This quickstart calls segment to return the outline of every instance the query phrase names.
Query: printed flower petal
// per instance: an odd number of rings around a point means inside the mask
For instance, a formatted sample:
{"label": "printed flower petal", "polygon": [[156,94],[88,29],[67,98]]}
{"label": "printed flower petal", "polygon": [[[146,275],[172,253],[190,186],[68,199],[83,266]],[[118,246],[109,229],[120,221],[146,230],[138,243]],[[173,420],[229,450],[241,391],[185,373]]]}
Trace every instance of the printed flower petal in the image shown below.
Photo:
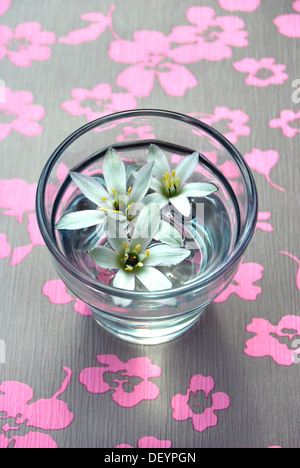
{"label": "printed flower petal", "polygon": [[172,288],[172,282],[162,273],[158,270],[152,267],[144,267],[135,272],[136,276],[143,285],[150,291],[155,291],[164,290]]}
{"label": "printed flower petal", "polygon": [[100,203],[102,198],[106,198],[108,196],[107,192],[101,183],[93,177],[84,174],[80,174],[75,172],[70,172],[70,176],[80,190],[87,198],[98,206]]}
{"label": "printed flower petal", "polygon": [[104,159],[103,168],[103,174],[108,192],[111,193],[112,188],[118,195],[124,195],[126,192],[126,170],[125,166],[123,162],[117,153],[112,147],[107,152]]}
{"label": "printed flower petal", "polygon": [[163,245],[157,245],[149,248],[150,253],[149,257],[144,259],[143,262],[145,266],[164,266],[175,265],[183,261],[189,256],[191,252],[185,248],[175,247],[170,246],[161,244]]}
{"label": "printed flower petal", "polygon": [[148,161],[150,162],[154,161],[154,165],[153,172],[155,176],[159,181],[163,181],[163,176],[167,173],[165,172],[170,172],[170,169],[168,161],[164,153],[160,148],[153,144],[151,144],[149,148],[148,157]]}
{"label": "printed flower petal", "polygon": [[136,173],[135,180],[132,187],[129,198],[129,203],[135,202],[136,203],[141,201],[149,190],[150,185],[153,175],[153,170],[154,162],[150,162],[144,166]]}
{"label": "printed flower petal", "polygon": [[54,228],[60,230],[64,229],[69,230],[76,229],[80,229],[92,226],[97,225],[104,222],[106,215],[102,212],[98,210],[83,210],[81,211],[68,213],[62,216]]}
{"label": "printed flower petal", "polygon": [[176,172],[176,177],[179,177],[179,181],[180,185],[184,183],[194,172],[198,163],[199,163],[199,152],[195,152],[190,155],[183,158],[178,165],[175,170]]}
{"label": "printed flower petal", "polygon": [[209,195],[218,190],[218,189],[214,184],[210,183],[189,183],[184,186],[183,186],[181,190],[181,194],[186,196],[187,197],[204,197]]}
{"label": "printed flower petal", "polygon": [[185,195],[181,194],[180,194],[170,198],[169,200],[174,207],[184,216],[186,217],[190,216],[191,211],[191,207],[190,203],[188,199]]}
{"label": "printed flower petal", "polygon": [[114,251],[113,250],[103,246],[99,246],[101,247],[96,247],[88,253],[89,253],[97,265],[103,268],[111,269],[120,268],[120,263],[118,254]]}

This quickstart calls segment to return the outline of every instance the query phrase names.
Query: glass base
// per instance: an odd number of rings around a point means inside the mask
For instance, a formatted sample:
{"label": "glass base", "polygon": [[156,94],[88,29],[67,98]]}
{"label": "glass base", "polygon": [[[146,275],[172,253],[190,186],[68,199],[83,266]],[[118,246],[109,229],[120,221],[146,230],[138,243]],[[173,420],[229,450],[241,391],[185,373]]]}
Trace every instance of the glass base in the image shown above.
{"label": "glass base", "polygon": [[116,319],[109,318],[99,310],[92,309],[93,316],[95,320],[99,325],[112,334],[122,340],[133,343],[143,345],[152,345],[164,343],[172,340],[183,334],[194,325],[203,313],[206,308],[202,308],[182,318],[169,319],[165,317],[161,319],[155,319],[144,321],[140,321]]}

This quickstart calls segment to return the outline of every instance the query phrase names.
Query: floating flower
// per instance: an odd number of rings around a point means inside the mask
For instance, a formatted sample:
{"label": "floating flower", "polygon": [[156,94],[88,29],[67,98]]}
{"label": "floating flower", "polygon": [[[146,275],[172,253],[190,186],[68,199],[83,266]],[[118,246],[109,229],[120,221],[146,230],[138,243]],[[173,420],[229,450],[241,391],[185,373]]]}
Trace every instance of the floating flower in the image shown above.
{"label": "floating flower", "polygon": [[103,174],[106,187],[97,179],[88,175],[71,172],[70,175],[72,179],[84,195],[98,207],[93,210],[84,210],[77,212],[71,212],[63,215],[56,225],[56,229],[79,229],[106,223],[108,214],[114,218],[118,218],[120,221],[134,218],[137,213],[134,205],[142,200],[146,194],[150,186],[152,176],[153,162],[144,166],[137,172],[132,187],[127,187],[127,180],[125,164],[113,148],[110,148],[106,154],[103,165]]}
{"label": "floating flower", "polygon": [[[121,224],[116,222],[108,217],[108,229],[107,240],[111,247],[99,246],[92,249],[89,253],[97,265],[106,269],[114,269],[118,270],[113,280],[113,286],[117,288],[133,291],[136,285],[136,278],[150,291],[155,291],[169,289],[172,287],[172,283],[168,277],[154,267],[174,265],[180,263],[190,255],[190,251],[183,248],[162,244],[150,246],[149,245],[159,230],[160,218],[160,210],[158,205],[152,204],[148,204],[141,212],[137,220],[134,231],[130,240]],[[119,305],[125,305],[125,301],[120,299],[115,298],[115,302],[119,301]]]}
{"label": "floating flower", "polygon": [[247,58],[233,64],[233,67],[238,71],[242,73],[248,73],[245,83],[250,86],[266,87],[270,85],[279,85],[284,83],[289,77],[285,72],[286,66],[282,64],[275,64],[275,58],[264,58],[259,61],[252,58]]}
{"label": "floating flower", "polygon": [[185,184],[195,170],[199,162],[199,153],[195,152],[189,156],[183,158],[175,169],[171,170],[169,163],[164,153],[155,145],[150,145],[148,156],[148,162],[154,161],[154,178],[151,187],[155,192],[145,196],[144,203],[157,203],[162,210],[169,202],[183,215],[189,217],[191,210],[191,206],[188,197],[204,197],[209,195],[218,190],[216,186],[211,183],[191,183]]}
{"label": "floating flower", "polygon": [[52,51],[48,45],[53,44],[56,39],[54,32],[42,31],[42,26],[36,22],[26,22],[18,25],[13,33],[11,29],[4,25],[0,25],[0,60],[2,60],[6,55],[14,65],[21,67],[27,67],[31,65],[32,61],[41,61],[48,60],[51,56]]}

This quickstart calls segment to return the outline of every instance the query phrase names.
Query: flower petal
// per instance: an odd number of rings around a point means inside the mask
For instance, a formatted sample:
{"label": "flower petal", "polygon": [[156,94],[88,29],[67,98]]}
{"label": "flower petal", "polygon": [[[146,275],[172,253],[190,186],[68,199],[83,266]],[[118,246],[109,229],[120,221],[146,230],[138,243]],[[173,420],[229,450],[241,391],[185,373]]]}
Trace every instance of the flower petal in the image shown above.
{"label": "flower petal", "polygon": [[132,187],[129,198],[129,203],[135,202],[140,202],[144,197],[148,191],[153,177],[153,170],[154,162],[150,162],[144,166],[136,173],[135,180]]}
{"label": "flower petal", "polygon": [[113,286],[116,288],[133,291],[135,288],[135,277],[133,273],[122,269],[120,269],[117,273],[113,281]]}
{"label": "flower petal", "polygon": [[173,246],[166,245],[160,244],[162,245],[156,245],[148,249],[150,253],[149,257],[144,259],[143,262],[145,266],[166,266],[175,265],[183,261],[189,256],[191,252],[187,249]]}
{"label": "flower petal", "polygon": [[210,183],[203,183],[199,182],[201,183],[189,183],[182,187],[180,192],[181,194],[186,196],[187,197],[204,197],[209,195],[217,191],[218,191],[218,189],[214,184]]}
{"label": "flower petal", "polygon": [[160,223],[159,229],[157,234],[156,236],[156,240],[158,240],[166,244],[175,246],[177,247],[182,246],[183,242],[182,233],[171,224],[166,220],[162,219]]}
{"label": "flower petal", "polygon": [[156,204],[152,203],[145,206],[141,211],[136,222],[135,223],[135,227],[130,244],[130,247],[133,248],[137,245],[140,245],[140,251],[143,252],[157,233],[159,228],[160,218],[160,207]]}
{"label": "flower petal", "polygon": [[67,230],[80,229],[92,226],[97,225],[105,221],[106,215],[98,210],[83,210],[81,211],[68,213],[62,216],[55,226],[55,229],[60,230],[64,229]]}
{"label": "flower petal", "polygon": [[96,264],[103,268],[110,269],[120,268],[120,262],[118,254],[114,251],[113,250],[103,246],[98,246],[100,247],[96,247],[87,253],[92,257]]}
{"label": "flower petal", "polygon": [[125,165],[122,160],[114,149],[110,148],[107,152],[104,159],[103,168],[103,174],[109,194],[111,194],[112,188],[118,195],[122,195],[126,194],[126,170]]}
{"label": "flower petal", "polygon": [[179,177],[179,183],[180,185],[184,182],[192,175],[195,170],[197,165],[199,162],[199,152],[195,152],[190,155],[183,158],[180,162],[175,169],[176,173],[176,178]]}
{"label": "flower petal", "polygon": [[181,194],[169,198],[169,200],[174,207],[184,216],[189,218],[191,211],[191,205],[188,199],[185,195]]}
{"label": "flower petal", "polygon": [[150,291],[156,291],[170,289],[172,288],[172,282],[162,273],[158,270],[152,267],[148,267],[144,266],[135,272],[136,276],[143,285]]}
{"label": "flower petal", "polygon": [[148,161],[150,162],[154,161],[154,165],[153,172],[155,176],[159,181],[163,181],[163,176],[164,176],[166,172],[170,172],[170,167],[167,159],[165,155],[161,149],[157,146],[153,144],[151,144],[149,148],[148,155]]}
{"label": "flower petal", "polygon": [[146,205],[153,204],[158,204],[161,210],[162,209],[169,203],[169,198],[164,195],[165,194],[157,193],[151,193],[153,194],[145,195],[147,196],[143,199],[143,203]]}
{"label": "flower petal", "polygon": [[80,174],[75,172],[70,172],[70,176],[80,190],[87,198],[98,206],[100,203],[102,198],[106,198],[108,196],[107,192],[103,186],[98,180],[93,177],[84,174]]}
{"label": "flower petal", "polygon": [[107,226],[106,224],[107,231],[106,233],[108,241],[113,249],[120,255],[124,253],[125,250],[124,243],[128,244],[128,238],[125,230],[122,225],[119,221],[118,218],[113,215],[109,214],[107,217]]}

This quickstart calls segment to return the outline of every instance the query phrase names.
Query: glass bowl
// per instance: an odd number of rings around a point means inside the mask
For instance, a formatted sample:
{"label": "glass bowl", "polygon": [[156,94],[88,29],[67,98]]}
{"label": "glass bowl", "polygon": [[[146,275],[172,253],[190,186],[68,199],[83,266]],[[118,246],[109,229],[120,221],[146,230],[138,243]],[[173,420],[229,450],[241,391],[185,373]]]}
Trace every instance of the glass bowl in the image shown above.
{"label": "glass bowl", "polygon": [[[90,308],[97,323],[121,339],[139,344],[155,344],[168,341],[182,334],[197,321],[207,305],[223,292],[234,276],[254,232],[257,219],[257,194],[254,179],[244,159],[233,145],[216,130],[196,119],[182,114],[161,110],[140,109],[111,114],[84,125],[63,141],[50,157],[43,170],[38,184],[36,206],[39,227],[58,274],[69,290]],[[95,227],[65,232],[57,231],[54,227],[61,215],[67,211],[86,209],[90,207],[88,200],[80,193],[70,177],[70,171],[83,173],[101,179],[104,156],[109,148],[113,147],[124,161],[129,174],[146,163],[149,144],[156,144],[165,154],[172,168],[183,159],[195,151],[199,152],[199,163],[188,181],[199,183],[205,181],[213,182],[219,189],[210,196],[202,199],[191,198],[192,214],[186,221],[179,213],[172,211],[172,224],[182,235],[183,243],[192,253],[182,264],[159,268],[172,282],[172,289],[151,292],[138,287],[133,292],[112,287],[113,271],[98,269],[86,252],[99,243],[99,230]],[[164,216],[169,218],[171,211],[166,210]]]}

